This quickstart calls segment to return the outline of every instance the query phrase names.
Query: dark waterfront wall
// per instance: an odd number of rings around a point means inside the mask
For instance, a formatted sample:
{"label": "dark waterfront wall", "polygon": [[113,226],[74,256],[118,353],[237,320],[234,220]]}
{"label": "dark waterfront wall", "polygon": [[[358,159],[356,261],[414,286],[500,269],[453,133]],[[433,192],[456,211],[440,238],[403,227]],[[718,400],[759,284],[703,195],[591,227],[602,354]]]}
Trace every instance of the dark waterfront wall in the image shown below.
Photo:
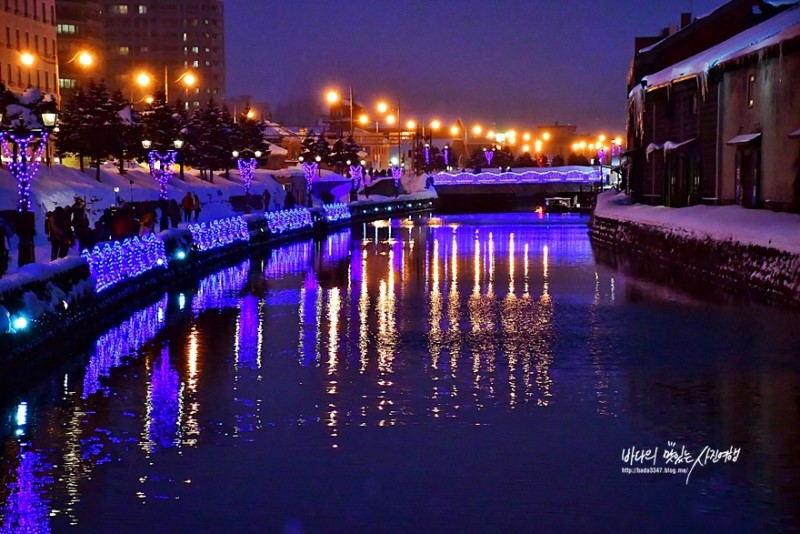
{"label": "dark waterfront wall", "polygon": [[800,255],[765,247],[741,244],[731,241],[717,241],[669,231],[644,224],[593,216],[589,223],[591,243],[612,253],[606,259],[613,263],[628,262],[638,263],[646,271],[656,271],[687,282],[763,302],[800,307]]}

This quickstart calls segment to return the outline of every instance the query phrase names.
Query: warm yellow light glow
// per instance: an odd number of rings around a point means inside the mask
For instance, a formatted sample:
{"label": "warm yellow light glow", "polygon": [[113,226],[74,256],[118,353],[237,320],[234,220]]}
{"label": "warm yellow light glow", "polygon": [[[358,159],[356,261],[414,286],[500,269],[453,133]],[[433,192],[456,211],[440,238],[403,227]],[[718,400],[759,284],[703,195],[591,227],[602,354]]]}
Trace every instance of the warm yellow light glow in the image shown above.
{"label": "warm yellow light glow", "polygon": [[573,143],[572,148],[573,152],[577,152],[579,150],[580,146],[580,144],[578,143]]}
{"label": "warm yellow light glow", "polygon": [[522,149],[523,151],[523,153],[528,152],[530,152],[530,146],[526,144],[527,145],[523,145]]}
{"label": "warm yellow light glow", "polygon": [[386,102],[379,102],[376,107],[378,112],[381,113],[386,113],[388,109],[388,106]]}
{"label": "warm yellow light glow", "polygon": [[480,135],[482,132],[482,127],[479,125],[475,125],[472,130],[473,134],[476,135]]}
{"label": "warm yellow light glow", "polygon": [[145,102],[148,104],[152,104],[154,101],[154,97],[150,96],[149,96],[145,98]]}
{"label": "warm yellow light glow", "polygon": [[458,135],[459,131],[459,129],[458,127],[454,125],[455,126],[451,126],[450,131],[451,135]]}
{"label": "warm yellow light glow", "polygon": [[181,76],[181,78],[184,84],[188,87],[194,86],[197,82],[197,78],[193,73],[189,72],[188,72]]}
{"label": "warm yellow light glow", "polygon": [[507,137],[512,138],[516,136],[516,131],[514,130],[508,130],[510,131],[506,132]]}
{"label": "warm yellow light glow", "polygon": [[386,122],[391,125],[395,123],[396,119],[394,115],[388,115],[386,118]]}
{"label": "warm yellow light glow", "polygon": [[21,52],[20,55],[20,60],[24,66],[28,67],[32,66],[35,62],[36,58],[32,53],[28,52]]}
{"label": "warm yellow light glow", "polygon": [[546,141],[550,140],[551,136],[552,135],[548,132],[544,132],[542,135],[542,139]]}
{"label": "warm yellow light glow", "polygon": [[598,138],[599,142],[601,143],[605,142],[606,138],[606,136],[604,135],[600,135]]}
{"label": "warm yellow light glow", "polygon": [[618,137],[614,140],[618,146],[620,146],[622,145],[622,141],[621,137]]}
{"label": "warm yellow light glow", "polygon": [[338,102],[340,98],[338,91],[334,90],[329,90],[326,94],[326,99],[329,104],[334,104]]}
{"label": "warm yellow light glow", "polygon": [[90,66],[93,62],[93,57],[90,53],[86,51],[81,51],[77,56],[78,63],[84,67]]}
{"label": "warm yellow light glow", "polygon": [[531,137],[531,134],[526,132],[526,133],[523,134],[523,141],[530,141]]}
{"label": "warm yellow light glow", "polygon": [[581,141],[579,144],[579,145],[581,149],[585,149],[587,147],[587,143],[585,141]]}
{"label": "warm yellow light glow", "polygon": [[251,108],[247,113],[246,115],[247,119],[251,119],[255,118],[256,114],[255,113]]}
{"label": "warm yellow light glow", "polygon": [[595,146],[593,143],[588,145],[589,150],[594,150]]}
{"label": "warm yellow light glow", "polygon": [[407,120],[406,126],[408,130],[412,130],[416,128],[416,122],[413,120],[409,120],[408,122]]}
{"label": "warm yellow light glow", "polygon": [[487,138],[490,139],[494,139],[495,137],[495,132],[491,130],[487,132]]}
{"label": "warm yellow light glow", "polygon": [[535,145],[535,149],[538,153],[539,152],[542,150],[542,141],[537,139],[534,144]]}
{"label": "warm yellow light glow", "polygon": [[369,122],[369,117],[365,114],[363,114],[359,116],[359,122],[360,124],[365,125]]}
{"label": "warm yellow light glow", "polygon": [[441,126],[441,122],[438,120],[433,120],[432,122],[431,120],[430,126],[432,130],[438,130]]}
{"label": "warm yellow light glow", "polygon": [[151,76],[148,74],[144,72],[140,72],[137,76],[136,78],[136,82],[139,86],[144,87],[148,86],[151,82]]}

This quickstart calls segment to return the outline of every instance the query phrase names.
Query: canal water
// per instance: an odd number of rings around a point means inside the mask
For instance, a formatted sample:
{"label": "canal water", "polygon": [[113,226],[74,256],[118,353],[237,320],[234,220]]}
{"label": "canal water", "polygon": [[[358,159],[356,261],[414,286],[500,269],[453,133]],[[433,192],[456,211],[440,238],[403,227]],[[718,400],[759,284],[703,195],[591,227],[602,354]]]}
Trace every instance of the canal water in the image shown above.
{"label": "canal water", "polygon": [[515,214],[410,218],[382,221],[287,246],[222,269],[180,292],[169,292],[66,359],[72,363],[2,408],[1,531],[147,532],[208,531],[263,532],[620,530],[783,530],[798,527],[800,455],[800,317],[795,312],[746,304],[722,304],[627,275],[597,262],[587,236],[586,217]]}

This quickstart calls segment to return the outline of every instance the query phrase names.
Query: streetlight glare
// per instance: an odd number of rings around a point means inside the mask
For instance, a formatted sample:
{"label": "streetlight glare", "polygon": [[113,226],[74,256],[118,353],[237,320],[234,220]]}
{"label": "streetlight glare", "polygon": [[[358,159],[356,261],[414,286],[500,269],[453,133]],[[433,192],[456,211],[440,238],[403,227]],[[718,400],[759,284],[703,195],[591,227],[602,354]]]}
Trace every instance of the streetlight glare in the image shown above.
{"label": "streetlight glare", "polygon": [[251,108],[247,113],[246,115],[247,119],[252,119],[256,117],[255,113]]}
{"label": "streetlight glare", "polygon": [[407,129],[412,130],[416,128],[416,124],[415,121],[411,120],[409,120],[406,124]]}
{"label": "streetlight glare", "polygon": [[438,120],[434,120],[430,122],[431,129],[435,130],[438,130],[441,126],[441,122]]}
{"label": "streetlight glare", "polygon": [[145,98],[145,102],[148,104],[152,104],[154,101],[154,97],[150,96],[149,96]]}
{"label": "streetlight glare", "polygon": [[490,129],[487,133],[487,138],[490,139],[494,139],[495,137],[495,132],[491,130]]}
{"label": "streetlight glare", "polygon": [[526,144],[527,145],[523,145],[522,149],[523,151],[523,153],[528,152],[530,152],[530,146]]}
{"label": "streetlight glare", "polygon": [[192,73],[188,72],[182,76],[183,81],[186,86],[193,86],[195,85],[197,81],[197,77]]}
{"label": "streetlight glare", "polygon": [[334,104],[338,102],[340,98],[338,91],[334,90],[328,90],[326,94],[326,99],[329,104]]}
{"label": "streetlight glare", "polygon": [[28,67],[32,66],[35,62],[36,58],[32,53],[28,52],[22,52],[20,55],[20,59],[23,65],[27,66]]}
{"label": "streetlight glare", "polygon": [[79,64],[85,67],[91,66],[93,62],[93,56],[88,51],[83,51],[78,54],[77,60],[78,59]]}
{"label": "streetlight glare", "polygon": [[137,76],[136,78],[136,82],[139,86],[144,87],[148,86],[150,84],[151,80],[151,76],[148,74],[144,72],[140,72]]}
{"label": "streetlight glare", "polygon": [[366,114],[362,114],[359,118],[359,123],[363,125],[365,125],[369,122],[369,118]]}
{"label": "streetlight glare", "polygon": [[377,105],[377,111],[380,113],[386,113],[388,109],[388,106],[386,102],[379,102]]}
{"label": "streetlight glare", "polygon": [[479,125],[475,125],[472,130],[473,134],[476,135],[480,135],[482,132],[482,127]]}
{"label": "streetlight glare", "polygon": [[458,135],[459,131],[459,129],[458,127],[454,125],[455,126],[451,126],[450,131],[451,135]]}
{"label": "streetlight glare", "polygon": [[542,136],[543,140],[547,141],[550,140],[551,136],[552,135],[548,132],[544,132]]}
{"label": "streetlight glare", "polygon": [[598,138],[599,142],[601,143],[605,142],[606,138],[606,136],[604,135],[600,135]]}
{"label": "streetlight glare", "polygon": [[526,132],[526,133],[523,134],[523,140],[525,141],[529,141],[531,138],[531,134]]}
{"label": "streetlight glare", "polygon": [[622,144],[622,139],[619,137],[618,137],[614,140],[618,146],[621,146]]}

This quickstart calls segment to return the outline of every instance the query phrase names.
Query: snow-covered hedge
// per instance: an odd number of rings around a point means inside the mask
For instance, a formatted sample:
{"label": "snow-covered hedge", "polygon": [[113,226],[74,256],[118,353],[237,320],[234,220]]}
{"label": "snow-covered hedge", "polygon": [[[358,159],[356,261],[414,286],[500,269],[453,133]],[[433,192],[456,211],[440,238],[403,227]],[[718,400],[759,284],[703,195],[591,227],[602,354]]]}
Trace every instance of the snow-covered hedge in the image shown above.
{"label": "snow-covered hedge", "polygon": [[290,231],[313,226],[313,222],[310,211],[305,208],[294,208],[294,209],[275,211],[270,211],[265,214],[270,232],[274,234],[278,234],[283,232]]}
{"label": "snow-covered hedge", "polygon": [[247,224],[242,217],[237,216],[228,218],[216,220],[206,223],[193,224],[188,227],[192,235],[193,241],[200,251],[210,250],[229,245],[232,243],[242,241],[249,241],[250,235]]}
{"label": "snow-covered hedge", "polygon": [[82,251],[82,257],[88,264],[98,293],[111,286],[122,281],[137,277],[148,271],[157,268],[165,268],[168,263],[163,240],[153,235],[129,238],[122,241],[108,242],[97,245],[93,249]]}

